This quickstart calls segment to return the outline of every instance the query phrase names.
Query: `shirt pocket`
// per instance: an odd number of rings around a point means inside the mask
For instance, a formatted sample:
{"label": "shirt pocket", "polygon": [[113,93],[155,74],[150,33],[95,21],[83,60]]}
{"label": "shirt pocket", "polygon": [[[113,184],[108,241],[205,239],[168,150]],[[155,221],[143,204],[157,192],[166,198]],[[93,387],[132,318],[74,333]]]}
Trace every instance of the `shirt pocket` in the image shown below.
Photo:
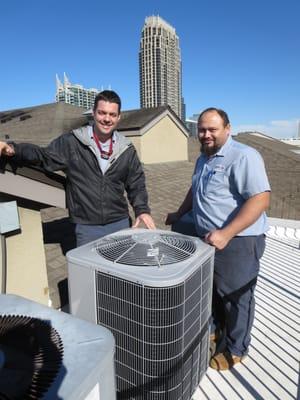
{"label": "shirt pocket", "polygon": [[206,176],[204,183],[205,181],[204,187],[205,193],[214,193],[219,194],[219,191],[223,188],[224,188],[226,181],[226,175],[224,171],[212,171]]}

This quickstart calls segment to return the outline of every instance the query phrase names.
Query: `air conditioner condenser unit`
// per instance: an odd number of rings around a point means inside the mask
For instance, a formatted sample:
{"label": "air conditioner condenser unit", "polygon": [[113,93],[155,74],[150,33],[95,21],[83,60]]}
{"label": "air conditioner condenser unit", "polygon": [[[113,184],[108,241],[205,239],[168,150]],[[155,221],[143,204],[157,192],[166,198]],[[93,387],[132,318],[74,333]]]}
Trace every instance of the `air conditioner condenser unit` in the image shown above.
{"label": "air conditioner condenser unit", "polygon": [[207,369],[209,348],[209,320],[211,312],[212,280],[213,271],[214,249],[197,238],[162,230],[128,229],[110,235],[68,252],[69,291],[71,312],[76,316],[106,326],[114,335],[116,342],[116,369],[118,398],[123,399],[158,400],[189,400]]}
{"label": "air conditioner condenser unit", "polygon": [[115,348],[113,335],[105,328],[74,317],[66,313],[51,309],[21,297],[13,295],[0,295],[0,399],[44,400],[116,400],[114,361],[114,352]]}

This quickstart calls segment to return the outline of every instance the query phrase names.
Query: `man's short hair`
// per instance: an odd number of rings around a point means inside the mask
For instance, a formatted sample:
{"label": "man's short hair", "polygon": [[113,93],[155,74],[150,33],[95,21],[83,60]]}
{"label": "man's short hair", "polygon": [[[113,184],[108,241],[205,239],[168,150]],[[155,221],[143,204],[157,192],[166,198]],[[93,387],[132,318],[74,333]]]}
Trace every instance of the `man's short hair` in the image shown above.
{"label": "man's short hair", "polygon": [[111,90],[105,90],[101,92],[97,94],[97,95],[95,98],[93,110],[95,111],[97,109],[98,103],[98,102],[102,100],[107,102],[114,103],[118,104],[118,109],[120,114],[121,108],[121,100],[118,94],[115,92]]}
{"label": "man's short hair", "polygon": [[222,118],[224,126],[225,127],[230,124],[229,118],[227,114],[224,110],[212,107],[210,107],[201,112],[201,114],[199,116],[198,121],[200,120],[203,115],[207,112],[211,112],[213,111],[215,112]]}

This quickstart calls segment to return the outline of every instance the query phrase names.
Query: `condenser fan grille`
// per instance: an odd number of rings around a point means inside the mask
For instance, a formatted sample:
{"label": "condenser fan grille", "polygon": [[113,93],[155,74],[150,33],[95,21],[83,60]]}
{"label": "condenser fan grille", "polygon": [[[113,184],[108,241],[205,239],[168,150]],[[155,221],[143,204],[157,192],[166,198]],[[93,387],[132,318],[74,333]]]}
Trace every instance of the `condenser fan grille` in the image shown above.
{"label": "condenser fan grille", "polygon": [[44,321],[32,317],[16,315],[2,315],[0,318],[0,357],[1,361],[0,370],[0,399],[15,400],[23,400],[27,399],[36,400],[41,399],[45,393],[50,387],[56,376],[62,363],[63,351],[63,345],[60,337],[56,330]]}
{"label": "condenser fan grille", "polygon": [[196,251],[196,247],[193,241],[185,236],[172,234],[161,234],[153,233],[149,232],[139,234],[110,236],[101,240],[96,246],[97,253],[106,259],[116,263],[137,266],[156,266],[172,264],[186,260]]}

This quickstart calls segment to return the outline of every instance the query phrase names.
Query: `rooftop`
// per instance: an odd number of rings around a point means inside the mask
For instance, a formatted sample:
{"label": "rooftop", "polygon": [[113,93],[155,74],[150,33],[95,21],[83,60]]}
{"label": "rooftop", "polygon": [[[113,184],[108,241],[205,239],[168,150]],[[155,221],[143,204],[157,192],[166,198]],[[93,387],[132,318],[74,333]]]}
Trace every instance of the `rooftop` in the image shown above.
{"label": "rooftop", "polygon": [[13,110],[4,111],[0,112],[0,140],[10,140],[18,142],[32,142],[42,146],[46,145],[52,140],[63,132],[67,132],[77,128],[87,123],[87,117],[83,115],[85,109],[80,107],[75,106],[61,102],[57,103],[53,103]]}
{"label": "rooftop", "polygon": [[[258,400],[269,399],[280,400],[299,399],[300,321],[300,221],[278,219],[270,218],[271,229],[268,234],[266,250],[261,263],[261,268],[256,293],[256,313],[254,325],[252,332],[252,341],[249,354],[244,363],[236,367],[233,371],[217,372],[209,368],[200,385],[192,399],[197,400],[207,399],[212,400],[251,400]],[[189,186],[194,164],[190,162],[175,162],[145,166],[145,171],[153,216],[159,229],[169,229],[163,224],[167,212],[177,209],[183,198]],[[66,210],[51,208],[42,212],[44,221],[53,221],[45,223],[44,227],[48,234],[51,243],[45,244],[47,257],[48,271],[51,287],[50,295],[52,296],[54,306],[59,307],[67,302],[67,280],[66,262],[63,253],[71,246],[72,228],[63,217],[67,216]],[[62,246],[56,243],[57,238],[61,240]]]}
{"label": "rooftop", "polygon": [[[290,227],[290,222],[278,221],[270,219],[272,225],[267,237],[267,246],[261,262],[261,267],[256,292],[256,310],[249,355],[242,364],[235,367],[232,371],[218,372],[209,368],[199,387],[193,396],[193,400],[207,399],[212,400],[233,400],[237,399],[254,400],[291,400],[300,398],[300,377],[299,372],[300,350],[300,244],[300,223],[296,222],[299,228],[295,229]],[[283,225],[278,228],[277,223]]]}
{"label": "rooftop", "polygon": [[[92,116],[92,109],[87,110],[84,108],[64,103],[65,102],[57,102],[19,109],[9,110],[0,112],[0,140],[9,140],[17,142],[25,142],[34,143],[38,145],[45,146],[61,134],[88,124]],[[167,114],[181,130],[188,136],[188,132],[184,124],[169,106],[160,106],[158,107],[153,107],[122,111],[120,121],[117,129],[127,136],[144,135],[146,128],[155,123]]]}
{"label": "rooftop", "polygon": [[[217,372],[209,368],[199,387],[193,396],[193,400],[244,399],[277,399],[299,399],[300,321],[300,247],[300,221],[279,219],[270,219],[271,228],[268,233],[266,250],[262,260],[256,295],[257,306],[249,355],[243,364],[237,366],[233,371]],[[191,177],[194,167],[194,160],[199,151],[199,144],[192,141],[190,145],[190,161],[148,165],[144,165],[152,213],[158,228],[169,229],[163,224],[167,213],[176,210],[182,201],[191,182]],[[41,210],[51,300],[54,308],[63,308],[68,304],[67,289],[67,267],[65,253],[75,245],[74,228],[69,222],[67,210],[53,207]],[[257,137],[252,138],[248,135],[242,138],[249,140],[262,149],[268,148],[269,139]],[[291,160],[298,169],[292,171],[299,174],[299,156],[289,152],[281,155],[286,158],[289,154]],[[287,151],[280,147],[279,153]]]}

